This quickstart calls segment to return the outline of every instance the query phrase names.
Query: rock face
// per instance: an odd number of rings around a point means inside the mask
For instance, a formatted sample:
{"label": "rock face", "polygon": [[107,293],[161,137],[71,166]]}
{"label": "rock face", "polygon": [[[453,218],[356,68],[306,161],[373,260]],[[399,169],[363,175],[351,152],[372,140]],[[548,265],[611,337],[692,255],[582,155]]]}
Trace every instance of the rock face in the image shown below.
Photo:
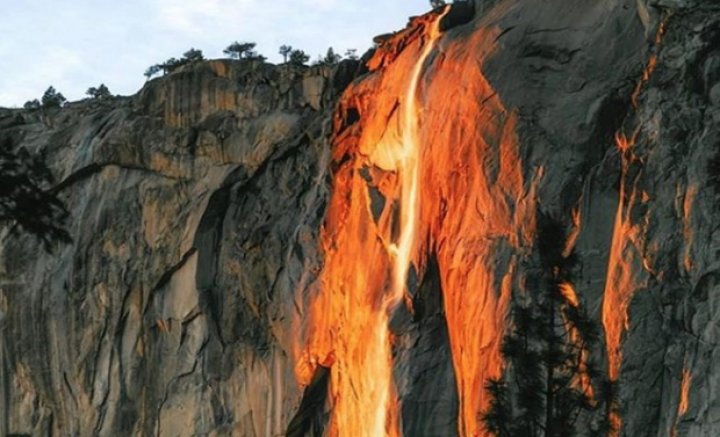
{"label": "rock face", "polygon": [[182,435],[214,433],[220,435],[282,435],[302,391],[293,379],[291,315],[295,291],[319,260],[315,243],[327,194],[328,134],[333,105],[354,64],[344,64],[336,69],[313,68],[306,71],[260,64],[215,61],[192,66],[147,84],[137,96],[105,102],[81,102],[51,114],[4,111],[2,135],[11,137],[24,147],[46,153],[61,181],[60,188],[73,217],[69,225],[75,243],[45,255],[30,238],[3,242],[2,323],[0,402],[0,432],[34,435]]}
{"label": "rock face", "polygon": [[[579,260],[574,285],[581,303],[603,327],[603,344],[594,352],[618,387],[622,436],[720,435],[720,242],[718,198],[720,194],[720,6],[713,0],[507,0],[474,2],[475,16],[447,15],[438,40],[429,32],[440,11],[412,20],[406,30],[385,38],[361,71],[355,62],[302,69],[251,62],[213,61],[190,65],[148,84],[134,97],[73,103],[56,112],[0,110],[0,138],[48,157],[72,217],[67,226],[75,241],[46,254],[32,237],[2,237],[0,279],[0,435],[273,435],[342,432],[347,402],[337,388],[351,385],[357,403],[365,408],[365,386],[352,379],[370,344],[361,336],[381,331],[392,356],[377,379],[391,378],[386,422],[406,436],[483,434],[477,415],[488,405],[483,382],[503,369],[498,350],[510,305],[532,291],[527,280],[537,266],[535,223],[538,210],[567,222]],[[373,273],[389,285],[401,223],[404,176],[393,147],[409,124],[417,127],[419,198],[407,291],[380,331],[367,323],[385,303],[385,285],[363,290],[337,278],[338,264],[349,278]],[[416,90],[407,92],[413,68],[420,72]],[[593,418],[582,418],[581,434],[592,428]],[[360,241],[364,250],[352,252],[348,241]],[[432,43],[425,62],[417,63],[420,53]]]}

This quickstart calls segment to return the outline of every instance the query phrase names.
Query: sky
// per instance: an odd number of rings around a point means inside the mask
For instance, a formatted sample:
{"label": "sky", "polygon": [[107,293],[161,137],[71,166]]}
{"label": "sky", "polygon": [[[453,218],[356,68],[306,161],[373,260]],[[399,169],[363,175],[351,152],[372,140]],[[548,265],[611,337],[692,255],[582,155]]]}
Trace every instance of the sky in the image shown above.
{"label": "sky", "polygon": [[304,50],[315,59],[332,45],[339,54],[352,47],[361,54],[371,46],[373,36],[403,28],[409,16],[422,13],[430,9],[428,0],[108,0],[0,0],[0,36],[0,107],[19,107],[29,100],[41,97],[50,84],[71,101],[84,98],[87,88],[105,83],[113,94],[130,95],[138,91],[145,81],[144,72],[147,67],[172,57],[179,57],[191,47],[202,50],[206,58],[223,58],[222,50],[233,41],[252,41],[257,43],[257,50],[272,62],[280,61],[279,46],[285,44]]}

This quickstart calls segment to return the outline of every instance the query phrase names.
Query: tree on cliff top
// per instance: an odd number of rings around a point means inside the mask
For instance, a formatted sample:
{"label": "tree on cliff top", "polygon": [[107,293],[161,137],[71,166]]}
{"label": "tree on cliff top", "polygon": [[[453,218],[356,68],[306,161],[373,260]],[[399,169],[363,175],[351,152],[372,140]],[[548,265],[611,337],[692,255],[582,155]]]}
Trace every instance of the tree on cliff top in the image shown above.
{"label": "tree on cliff top", "polygon": [[144,74],[147,79],[149,79],[154,76],[161,72],[162,70],[159,64],[155,64],[147,68]]}
{"label": "tree on cliff top", "polygon": [[256,60],[264,61],[266,58],[258,53],[255,49],[257,43],[251,42],[245,42],[241,43],[236,41],[223,50],[223,53],[233,59],[237,59]]}
{"label": "tree on cliff top", "polygon": [[342,56],[336,53],[332,47],[329,47],[325,55],[319,55],[316,61],[313,62],[313,65],[317,65],[332,66],[336,65],[342,60]]}
{"label": "tree on cliff top", "polygon": [[112,96],[107,86],[101,83],[98,87],[91,87],[86,91],[86,95],[93,99],[97,99],[99,100],[111,98]]}
{"label": "tree on cliff top", "polygon": [[67,101],[65,97],[61,93],[57,92],[53,86],[49,86],[41,98],[42,108],[58,108],[64,105]]}
{"label": "tree on cliff top", "polygon": [[205,59],[202,50],[194,49],[195,48],[191,48],[183,54],[183,58],[182,61],[186,62],[184,63],[191,62],[196,62],[201,61]]}
{"label": "tree on cliff top", "polygon": [[165,61],[165,62],[153,65],[147,68],[144,74],[148,80],[162,71],[163,74],[167,74],[184,65],[190,63],[203,61],[205,59],[202,50],[191,48],[184,53],[182,58],[178,59],[172,57]]}
{"label": "tree on cliff top", "polygon": [[62,225],[68,216],[68,212],[63,203],[49,187],[53,180],[51,172],[41,157],[32,155],[25,149],[13,150],[13,143],[9,138],[5,138],[0,144],[0,226],[10,226],[11,233],[22,231],[33,235],[41,240],[45,249],[49,251],[55,241],[71,242],[70,236]]}
{"label": "tree on cliff top", "polygon": [[293,52],[293,47],[289,45],[283,45],[279,48],[279,52],[283,57],[284,62],[287,63],[289,55]]}
{"label": "tree on cliff top", "polygon": [[342,56],[336,53],[332,47],[329,47],[324,58],[323,57],[322,63],[325,65],[336,65],[342,58]]}
{"label": "tree on cliff top", "polygon": [[[575,435],[575,423],[580,414],[598,411],[609,402],[601,396],[593,396],[593,388],[588,385],[590,380],[598,386],[604,386],[604,378],[589,359],[590,352],[599,340],[599,330],[593,320],[581,309],[574,292],[568,289],[571,285],[571,272],[575,256],[564,253],[565,231],[562,222],[540,214],[537,245],[540,256],[541,272],[524,301],[514,303],[512,326],[504,337],[501,352],[506,364],[504,374],[499,378],[489,380],[485,388],[490,398],[490,405],[481,418],[487,430],[499,437],[512,437],[519,436],[538,437],[542,436],[555,437]],[[607,413],[595,430],[600,434],[607,431],[608,423]]]}
{"label": "tree on cliff top", "polygon": [[67,100],[61,93],[57,92],[53,86],[49,86],[41,98],[41,100],[35,99],[25,102],[23,108],[27,110],[34,110],[42,108],[60,108],[65,104]]}
{"label": "tree on cliff top", "polygon": [[295,49],[291,52],[289,56],[289,63],[293,65],[301,66],[306,64],[310,60],[310,56],[305,53],[304,51]]}
{"label": "tree on cliff top", "polygon": [[346,58],[352,60],[358,60],[359,58],[357,54],[357,49],[347,49],[344,55],[345,57]]}
{"label": "tree on cliff top", "polygon": [[26,102],[23,106],[24,109],[29,110],[35,110],[41,108],[41,104],[39,100],[38,99],[34,99]]}

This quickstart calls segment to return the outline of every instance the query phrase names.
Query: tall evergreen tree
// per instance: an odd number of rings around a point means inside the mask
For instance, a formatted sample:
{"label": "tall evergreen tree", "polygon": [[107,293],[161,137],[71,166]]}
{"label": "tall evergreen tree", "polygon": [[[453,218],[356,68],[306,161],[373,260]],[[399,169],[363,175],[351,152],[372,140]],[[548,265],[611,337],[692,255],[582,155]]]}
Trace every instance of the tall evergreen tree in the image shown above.
{"label": "tall evergreen tree", "polygon": [[[529,294],[513,303],[512,322],[503,340],[501,352],[506,364],[504,374],[499,378],[489,380],[485,388],[490,398],[489,407],[480,417],[488,431],[499,437],[562,437],[576,435],[576,421],[581,414],[599,411],[602,418],[596,423],[595,430],[599,435],[607,431],[609,413],[612,407],[612,395],[605,392],[607,381],[595,367],[590,359],[590,352],[599,340],[599,331],[596,324],[580,306],[572,287],[571,274],[575,259],[574,253],[565,253],[566,236],[563,222],[539,213],[537,247],[540,257],[540,272],[528,286]],[[602,388],[596,397],[593,386]]]}

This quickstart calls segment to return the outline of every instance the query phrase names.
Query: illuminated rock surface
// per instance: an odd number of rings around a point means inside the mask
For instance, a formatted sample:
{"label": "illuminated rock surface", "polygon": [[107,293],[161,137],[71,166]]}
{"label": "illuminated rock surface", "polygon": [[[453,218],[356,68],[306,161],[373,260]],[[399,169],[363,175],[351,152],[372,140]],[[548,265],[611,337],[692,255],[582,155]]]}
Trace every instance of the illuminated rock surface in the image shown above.
{"label": "illuminated rock surface", "polygon": [[[537,266],[535,223],[538,210],[552,214],[576,229],[574,243],[579,259],[574,287],[578,300],[604,328],[603,343],[595,352],[612,378],[618,379],[622,436],[720,435],[720,206],[720,8],[714,0],[580,0],[475,1],[478,14],[469,22],[451,11],[440,23],[438,12],[413,20],[407,30],[385,37],[356,81],[357,63],[297,70],[260,64],[214,61],[192,66],[148,83],[136,96],[99,103],[74,103],[53,114],[0,109],[0,136],[47,155],[72,215],[68,226],[75,242],[46,255],[31,237],[3,238],[0,293],[0,413],[0,434],[57,435],[222,435],[267,436],[322,431],[332,435],[482,435],[478,414],[488,405],[482,384],[503,369],[498,350],[510,302],[529,292],[527,277]],[[578,429],[588,430],[592,419],[584,417]]]}

